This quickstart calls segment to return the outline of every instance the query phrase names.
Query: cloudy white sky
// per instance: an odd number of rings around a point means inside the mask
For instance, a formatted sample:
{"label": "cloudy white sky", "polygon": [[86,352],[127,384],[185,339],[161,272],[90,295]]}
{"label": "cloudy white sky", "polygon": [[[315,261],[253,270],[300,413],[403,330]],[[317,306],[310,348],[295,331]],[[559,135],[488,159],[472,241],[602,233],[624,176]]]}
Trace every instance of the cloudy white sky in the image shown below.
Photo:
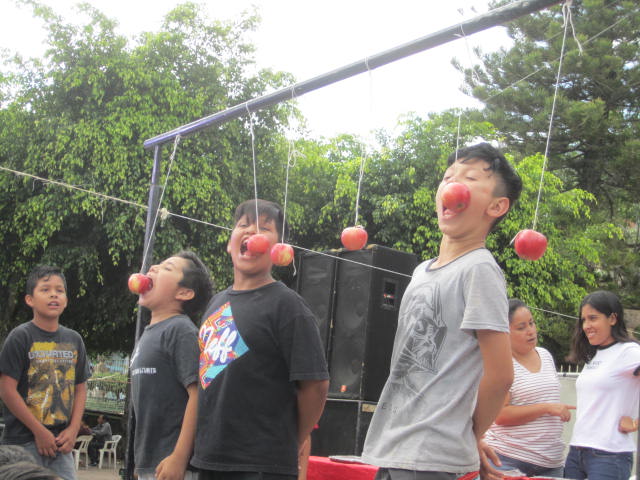
{"label": "cloudy white sky", "polygon": [[[256,61],[258,66],[293,73],[298,81],[308,79],[471,18],[488,10],[486,0],[356,0],[326,0],[319,2],[300,0],[212,0],[204,2],[210,18],[231,19],[252,5],[256,5],[262,18],[262,24],[252,38],[257,48]],[[489,52],[509,43],[503,28],[497,27],[393,63],[300,97],[299,102],[313,136],[331,136],[338,133],[353,133],[365,136],[374,128],[392,129],[401,115],[412,111],[422,115],[448,108],[478,105],[460,92],[461,76],[450,64],[454,56],[467,65],[475,60],[471,51],[476,45]],[[91,4],[119,22],[120,33],[132,37],[143,31],[156,30],[165,14],[180,1],[176,0],[88,0]],[[0,47],[20,52],[27,56],[39,55],[44,51],[42,25],[31,16],[29,8],[15,6],[15,0],[0,0]],[[71,0],[40,0],[71,21],[78,21],[76,2]]]}

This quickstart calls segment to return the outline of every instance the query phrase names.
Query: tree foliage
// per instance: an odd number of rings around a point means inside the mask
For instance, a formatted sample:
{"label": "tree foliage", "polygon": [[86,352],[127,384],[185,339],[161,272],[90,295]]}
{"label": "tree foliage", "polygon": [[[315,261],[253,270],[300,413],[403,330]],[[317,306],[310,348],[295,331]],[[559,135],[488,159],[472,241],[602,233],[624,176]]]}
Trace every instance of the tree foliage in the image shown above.
{"label": "tree foliage", "polygon": [[[83,25],[66,24],[55,12],[34,2],[26,2],[46,25],[49,47],[44,59],[5,58],[6,72],[0,84],[0,164],[4,167],[108,195],[130,203],[119,202],[48,183],[3,172],[0,176],[0,266],[1,328],[5,332],[29,316],[21,301],[26,274],[37,262],[61,265],[69,277],[70,303],[63,322],[84,334],[90,349],[131,349],[134,299],[126,290],[126,276],[140,268],[152,158],[141,146],[145,139],[261,94],[290,81],[289,75],[267,71],[249,74],[253,47],[244,38],[259,20],[255,14],[245,14],[235,25],[208,20],[195,4],[183,4],[169,13],[160,31],[143,33],[133,45],[117,33],[115,22],[87,5],[81,7],[88,21]],[[173,212],[227,227],[233,206],[254,194],[249,170],[252,154],[248,120],[233,121],[211,132],[181,141],[172,164],[168,160],[173,145],[164,146],[161,179],[168,178],[161,206]],[[156,233],[155,258],[161,258],[183,248],[193,248],[204,258],[221,284],[230,279],[224,255],[227,232],[173,217],[160,221]],[[286,105],[266,111],[252,120],[262,172],[270,171],[274,139],[285,126],[292,108]],[[274,194],[265,188],[266,197]]]}
{"label": "tree foliage", "polygon": [[[494,124],[509,147],[521,157],[545,151],[565,26],[567,35],[549,147],[549,168],[564,180],[565,188],[578,187],[593,194],[591,222],[595,224],[606,224],[612,220],[619,228],[632,230],[640,221],[639,211],[640,179],[637,164],[640,159],[639,124],[640,65],[637,58],[640,53],[640,6],[633,0],[580,0],[572,3],[572,21],[565,24],[560,6],[521,18],[509,24],[507,30],[514,43],[511,48],[488,54],[477,51],[482,63],[468,70],[457,64],[465,74],[467,92],[485,103],[484,118]],[[600,270],[600,285],[620,292],[628,305],[640,305],[639,289],[640,285],[640,244],[632,234],[625,237],[605,240],[609,247]],[[576,38],[584,49],[579,49]]]}

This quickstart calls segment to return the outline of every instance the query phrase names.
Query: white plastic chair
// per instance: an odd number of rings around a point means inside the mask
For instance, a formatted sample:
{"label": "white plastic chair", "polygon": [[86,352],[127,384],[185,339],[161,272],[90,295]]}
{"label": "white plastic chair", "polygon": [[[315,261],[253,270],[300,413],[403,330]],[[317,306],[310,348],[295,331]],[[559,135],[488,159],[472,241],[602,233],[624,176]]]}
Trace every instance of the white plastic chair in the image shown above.
{"label": "white plastic chair", "polygon": [[72,449],[72,453],[74,457],[76,470],[80,469],[79,468],[80,457],[84,452],[85,456],[85,468],[88,468],[89,464],[88,446],[91,441],[93,437],[90,435],[81,435],[76,438],[76,442],[77,448]]}
{"label": "white plastic chair", "polygon": [[103,447],[99,451],[100,455],[98,468],[102,469],[103,459],[105,452],[107,455],[110,463],[110,467],[112,465],[115,471],[117,466],[116,453],[117,445],[121,438],[121,435],[113,435],[111,440],[105,442]]}

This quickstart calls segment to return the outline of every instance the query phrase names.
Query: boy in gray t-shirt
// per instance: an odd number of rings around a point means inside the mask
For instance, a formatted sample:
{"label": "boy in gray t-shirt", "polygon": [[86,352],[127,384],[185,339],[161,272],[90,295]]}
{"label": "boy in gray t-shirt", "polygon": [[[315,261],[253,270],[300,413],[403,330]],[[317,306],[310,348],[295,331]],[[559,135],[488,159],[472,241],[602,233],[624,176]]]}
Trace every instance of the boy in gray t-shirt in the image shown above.
{"label": "boy in gray t-shirt", "polygon": [[192,454],[196,424],[198,363],[199,349],[197,337],[198,331],[192,320],[196,318],[207,303],[212,293],[212,283],[207,268],[194,253],[183,251],[150,268],[148,275],[153,281],[153,289],[140,295],[139,305],[151,310],[151,320],[136,345],[130,365],[132,402],[136,420],[134,443],[135,471],[139,480],[162,478],[196,478],[195,474],[186,471]]}
{"label": "boy in gray t-shirt", "polygon": [[[503,273],[484,245],[489,232],[508,212],[519,196],[522,186],[520,178],[501,153],[486,142],[456,151],[448,158],[448,167],[436,194],[438,221],[442,236],[438,257],[425,262],[417,267],[402,300],[389,375],[370,425],[362,456],[366,462],[380,466],[376,480],[452,480],[463,474],[480,468],[483,474],[492,468],[486,462],[481,438],[498,413],[513,378],[508,323],[508,301]],[[466,184],[471,193],[467,208],[457,213],[443,206],[442,191],[451,182]]]}

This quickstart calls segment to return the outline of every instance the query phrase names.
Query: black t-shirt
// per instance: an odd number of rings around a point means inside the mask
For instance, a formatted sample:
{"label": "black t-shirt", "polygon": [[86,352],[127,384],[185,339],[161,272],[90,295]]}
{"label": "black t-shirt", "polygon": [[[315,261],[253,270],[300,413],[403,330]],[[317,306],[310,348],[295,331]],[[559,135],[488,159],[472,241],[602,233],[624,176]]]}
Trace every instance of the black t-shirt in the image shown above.
{"label": "black t-shirt", "polygon": [[235,471],[253,471],[297,475],[297,396],[295,380],[327,380],[328,376],[326,361],[316,321],[308,306],[298,294],[278,281],[254,290],[235,291],[230,288],[217,294],[209,304],[199,331],[200,357],[198,423],[193,465],[206,470]]}
{"label": "black t-shirt", "polygon": [[186,387],[196,382],[198,375],[198,329],[186,315],[179,315],[146,327],[138,342],[131,361],[131,392],[136,421],[135,434],[135,457],[136,473],[154,473],[159,462],[172,453],[180,433],[188,399]]}
{"label": "black t-shirt", "polygon": [[[77,332],[60,325],[55,332],[43,331],[31,321],[23,324],[12,330],[7,337],[0,353],[0,372],[16,380],[18,392],[36,419],[56,434],[68,426],[71,417],[76,385],[85,382],[90,374],[83,340]],[[32,432],[14,416],[5,404],[4,411],[5,428],[3,434],[3,443],[24,444],[34,439]]]}

